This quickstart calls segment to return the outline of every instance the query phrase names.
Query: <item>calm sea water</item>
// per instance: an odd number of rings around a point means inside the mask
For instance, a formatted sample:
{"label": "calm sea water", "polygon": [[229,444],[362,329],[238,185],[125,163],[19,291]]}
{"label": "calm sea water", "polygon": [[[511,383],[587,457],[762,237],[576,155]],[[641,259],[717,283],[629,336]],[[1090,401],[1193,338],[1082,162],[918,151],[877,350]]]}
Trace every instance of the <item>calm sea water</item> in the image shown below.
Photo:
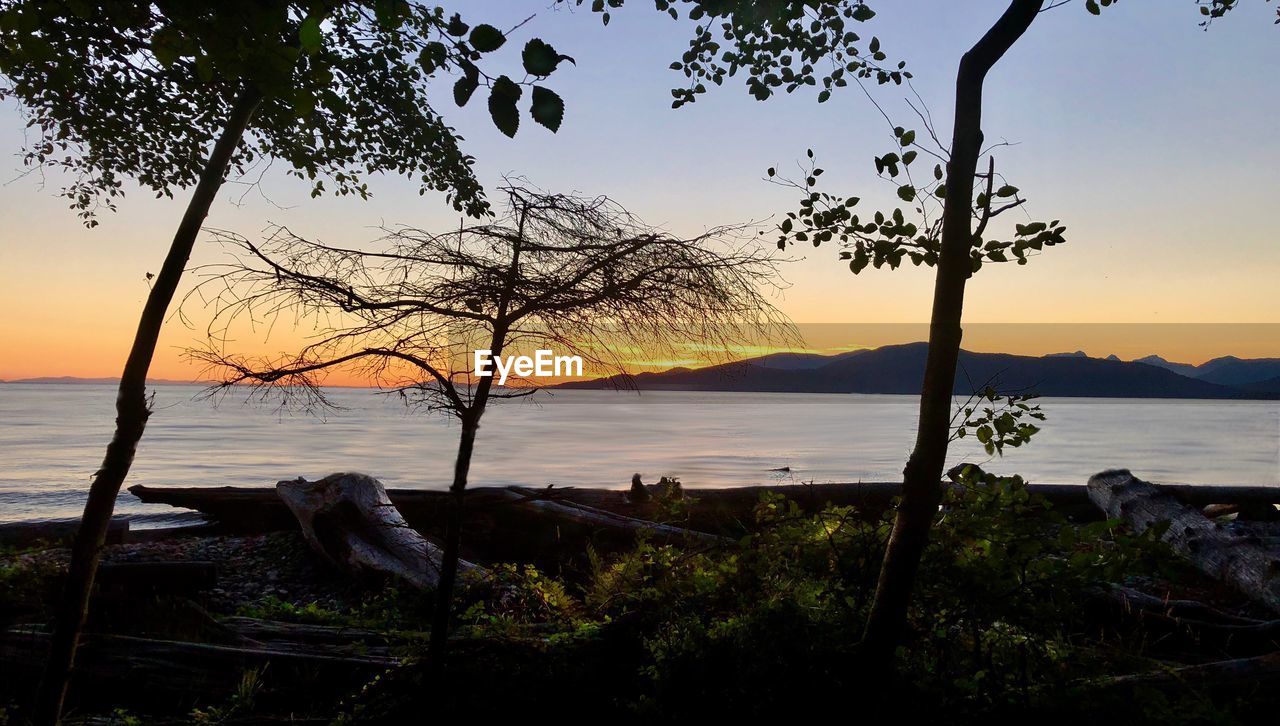
{"label": "calm sea water", "polygon": [[[496,406],[485,417],[472,470],[472,485],[627,486],[633,472],[641,472],[648,483],[670,474],[692,487],[784,483],[898,479],[913,438],[917,403],[912,396],[566,391]],[[155,410],[128,483],[161,486],[263,486],[298,476],[317,478],[335,471],[362,471],[378,477],[389,487],[445,488],[450,477],[458,428],[452,418],[407,411],[397,400],[356,389],[334,390],[333,400],[344,408],[320,418],[226,397],[217,405],[197,398],[196,386],[157,386]],[[1035,481],[1083,484],[1093,472],[1122,465],[1151,480],[1202,483],[1280,484],[1280,402],[1047,399],[1040,402],[1049,418],[1032,444],[988,465],[994,471],[1022,474]],[[0,522],[76,516],[112,428],[114,385],[9,384],[0,386]],[[138,516],[143,524],[172,523],[174,509],[144,505],[126,493],[120,499],[117,512]],[[970,438],[953,447],[952,462],[989,460]]]}

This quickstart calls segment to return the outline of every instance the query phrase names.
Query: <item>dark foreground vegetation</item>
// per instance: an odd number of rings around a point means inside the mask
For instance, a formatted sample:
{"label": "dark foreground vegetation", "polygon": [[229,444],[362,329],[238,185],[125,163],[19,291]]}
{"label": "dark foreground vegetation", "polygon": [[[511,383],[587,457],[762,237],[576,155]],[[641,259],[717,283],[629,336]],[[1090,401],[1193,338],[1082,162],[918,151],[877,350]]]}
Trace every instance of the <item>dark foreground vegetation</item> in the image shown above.
{"label": "dark foreground vegetation", "polygon": [[[725,524],[722,542],[642,536],[624,545],[615,537],[581,538],[548,530],[544,547],[524,562],[494,563],[463,587],[446,664],[425,658],[433,597],[391,580],[353,579],[319,559],[296,533],[202,536],[110,547],[67,720],[96,716],[121,723],[382,722],[485,716],[581,717],[681,721],[804,716],[836,713],[966,723],[1007,716],[1162,723],[1257,722],[1275,712],[1275,670],[1257,669],[1258,656],[1278,650],[1280,629],[1247,601],[1185,566],[1160,542],[1160,527],[1135,535],[1117,521],[1071,521],[1022,481],[973,472],[967,486],[949,490],[924,558],[906,644],[897,651],[894,671],[865,668],[858,647],[890,522],[880,507],[804,507],[778,494],[765,493],[746,520]],[[47,624],[65,549],[6,551],[0,571],[0,608],[8,633],[4,642],[3,719],[21,724],[39,668],[31,657]],[[669,486],[651,488],[650,510],[677,527],[697,519],[698,499]],[[142,588],[123,562],[213,563],[215,582],[197,565],[177,566]]]}

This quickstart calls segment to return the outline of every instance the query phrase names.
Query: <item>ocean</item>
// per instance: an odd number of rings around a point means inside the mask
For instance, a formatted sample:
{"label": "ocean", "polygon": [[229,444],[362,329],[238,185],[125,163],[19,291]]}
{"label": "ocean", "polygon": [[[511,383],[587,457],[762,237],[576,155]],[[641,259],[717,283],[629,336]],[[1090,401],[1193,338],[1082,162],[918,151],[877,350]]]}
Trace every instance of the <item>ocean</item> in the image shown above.
{"label": "ocean", "polygon": [[[482,421],[470,485],[494,485],[626,487],[635,471],[649,483],[674,475],[690,488],[790,483],[898,480],[913,440],[917,412],[915,397],[887,395],[564,391],[493,405]],[[446,415],[407,410],[396,398],[361,389],[333,389],[328,393],[340,408],[318,416],[230,395],[216,403],[200,398],[200,386],[155,386],[155,409],[127,486],[265,486],[296,477],[318,478],[336,471],[361,471],[377,477],[389,487],[439,489],[449,484],[459,425]],[[1084,483],[1093,472],[1121,466],[1150,481],[1280,485],[1280,402],[1061,398],[1040,400],[1048,419],[1031,444],[992,459],[970,437],[952,445],[951,462],[986,462],[987,469],[1049,483]],[[97,384],[0,384],[0,522],[78,516],[92,475],[112,430],[114,386]],[[123,492],[116,511],[135,518],[135,526],[166,526],[193,518],[165,506],[145,505]]]}

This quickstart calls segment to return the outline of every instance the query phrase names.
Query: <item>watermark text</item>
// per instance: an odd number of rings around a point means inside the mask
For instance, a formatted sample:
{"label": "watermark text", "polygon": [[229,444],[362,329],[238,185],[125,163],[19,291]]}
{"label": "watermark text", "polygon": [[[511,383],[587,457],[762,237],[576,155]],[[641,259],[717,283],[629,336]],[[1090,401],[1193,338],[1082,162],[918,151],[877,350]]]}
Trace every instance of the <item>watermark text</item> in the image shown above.
{"label": "watermark text", "polygon": [[479,349],[474,351],[473,362],[474,375],[481,377],[492,377],[496,374],[498,378],[498,385],[504,385],[509,375],[513,373],[519,378],[538,377],[583,376],[583,363],[580,356],[557,356],[551,350],[543,349],[536,350],[533,356],[522,355],[514,356],[494,356],[491,350]]}

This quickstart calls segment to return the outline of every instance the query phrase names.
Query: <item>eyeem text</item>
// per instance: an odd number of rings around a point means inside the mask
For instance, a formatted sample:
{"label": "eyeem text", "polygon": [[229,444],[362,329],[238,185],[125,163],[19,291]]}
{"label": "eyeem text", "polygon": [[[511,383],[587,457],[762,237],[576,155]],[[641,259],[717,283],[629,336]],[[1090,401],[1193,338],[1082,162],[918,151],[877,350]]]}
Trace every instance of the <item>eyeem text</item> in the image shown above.
{"label": "eyeem text", "polygon": [[580,356],[555,356],[552,350],[540,349],[536,350],[533,356],[493,356],[491,349],[474,350],[473,369],[475,376],[488,377],[494,376],[496,371],[499,385],[504,385],[510,373],[520,377],[582,376],[583,364]]}

